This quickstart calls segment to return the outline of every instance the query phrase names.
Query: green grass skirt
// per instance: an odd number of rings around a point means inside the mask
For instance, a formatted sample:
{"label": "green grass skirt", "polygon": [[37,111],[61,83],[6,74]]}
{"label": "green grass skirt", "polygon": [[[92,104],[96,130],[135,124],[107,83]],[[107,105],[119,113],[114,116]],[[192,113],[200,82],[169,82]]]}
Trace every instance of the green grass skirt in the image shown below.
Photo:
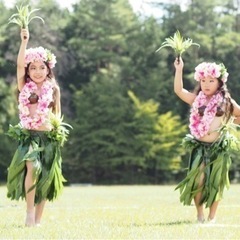
{"label": "green grass skirt", "polygon": [[11,163],[8,169],[7,184],[7,197],[13,200],[25,199],[25,193],[26,195],[24,184],[26,173],[26,161],[32,161],[34,168],[34,174],[33,179],[37,179],[35,183],[29,190],[30,191],[36,187],[35,204],[39,203],[43,200],[47,200],[51,201],[58,197],[62,191],[63,187],[63,183],[66,181],[63,176],[61,166],[62,161],[61,154],[61,143],[52,138],[49,132],[34,131],[30,130],[21,129],[18,127],[12,127],[12,132],[13,130],[15,135],[17,134],[19,143],[18,147],[14,155]]}
{"label": "green grass skirt", "polygon": [[[222,200],[224,188],[229,188],[230,184],[228,175],[231,163],[230,151],[236,138],[228,134],[223,135],[219,140],[213,143],[207,143],[196,140],[192,135],[188,134],[183,140],[183,144],[187,149],[191,151],[189,161],[188,172],[186,176],[178,185],[175,189],[180,189],[180,201],[185,205],[190,205],[197,193],[201,192],[202,194],[201,200],[200,204],[206,204],[206,207],[210,207],[214,201]],[[204,173],[204,178],[203,185],[200,186],[200,176]],[[202,169],[201,166],[205,166]]]}

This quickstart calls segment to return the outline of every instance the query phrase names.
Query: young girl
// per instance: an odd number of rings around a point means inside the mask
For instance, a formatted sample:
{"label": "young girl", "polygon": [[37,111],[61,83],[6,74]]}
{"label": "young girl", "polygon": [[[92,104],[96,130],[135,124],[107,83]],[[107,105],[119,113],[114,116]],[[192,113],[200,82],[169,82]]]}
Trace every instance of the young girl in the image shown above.
{"label": "young girl", "polygon": [[8,170],[7,187],[8,191],[7,196],[13,200],[26,199],[26,209],[27,207],[25,226],[38,226],[40,223],[44,207],[46,200],[54,200],[60,193],[63,187],[64,180],[61,170],[61,158],[60,147],[61,143],[54,138],[54,130],[50,120],[53,115],[57,117],[61,117],[60,94],[60,89],[55,80],[51,69],[55,66],[56,60],[55,55],[48,50],[41,47],[26,49],[29,38],[29,33],[27,29],[21,29],[21,43],[17,60],[17,82],[19,94],[18,103],[20,122],[17,126],[13,127],[9,130],[9,135],[14,137],[19,140],[19,145]]}
{"label": "young girl", "polygon": [[184,89],[182,80],[184,63],[181,58],[174,61],[175,70],[174,90],[178,97],[191,106],[190,119],[190,134],[185,137],[183,142],[186,147],[191,150],[188,171],[186,178],[178,185],[176,189],[180,188],[180,200],[185,205],[190,205],[193,198],[197,211],[197,221],[203,223],[205,220],[203,206],[209,207],[208,221],[214,222],[219,201],[222,197],[224,188],[229,186],[229,182],[228,173],[231,162],[229,150],[232,147],[235,140],[233,136],[230,135],[226,124],[230,121],[233,121],[233,116],[240,117],[240,106],[231,98],[226,85],[228,74],[223,64],[204,62],[200,64],[196,67],[194,76],[195,80],[199,82],[199,89],[194,93],[188,91]]}

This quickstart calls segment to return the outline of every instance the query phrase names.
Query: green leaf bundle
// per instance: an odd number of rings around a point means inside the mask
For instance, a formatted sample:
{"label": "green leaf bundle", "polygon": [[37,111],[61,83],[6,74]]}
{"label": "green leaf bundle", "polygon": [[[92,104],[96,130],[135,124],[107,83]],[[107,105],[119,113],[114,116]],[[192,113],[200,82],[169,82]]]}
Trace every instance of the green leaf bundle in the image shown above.
{"label": "green leaf bundle", "polygon": [[39,9],[34,9],[30,10],[29,7],[29,5],[23,6],[21,5],[20,7],[16,6],[17,10],[17,13],[13,14],[9,19],[9,22],[7,23],[14,23],[18,25],[22,28],[24,29],[28,28],[29,23],[34,19],[38,19],[42,21],[44,24],[44,19],[39,16],[30,16],[35,12],[41,10]]}
{"label": "green leaf bundle", "polygon": [[169,47],[173,49],[175,53],[178,58],[190,47],[192,46],[196,46],[200,47],[201,46],[197,43],[194,43],[192,39],[189,38],[185,39],[181,36],[180,32],[177,30],[174,35],[170,37],[165,39],[166,40],[162,43],[161,47],[156,50],[156,52],[157,52],[166,47]]}

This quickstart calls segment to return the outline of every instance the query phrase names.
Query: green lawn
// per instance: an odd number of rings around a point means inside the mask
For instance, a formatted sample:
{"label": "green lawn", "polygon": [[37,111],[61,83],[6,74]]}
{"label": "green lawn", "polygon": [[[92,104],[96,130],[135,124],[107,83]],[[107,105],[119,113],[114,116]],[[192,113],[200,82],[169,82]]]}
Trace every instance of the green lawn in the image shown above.
{"label": "green lawn", "polygon": [[240,239],[240,185],[231,185],[230,190],[226,190],[224,198],[219,206],[217,217],[217,222],[213,225],[195,223],[196,217],[196,212],[194,206],[182,206],[179,202],[179,193],[174,190],[175,186],[83,186],[65,187],[63,194],[55,202],[47,203],[45,210],[41,227],[29,228],[24,227],[25,209],[25,202],[10,201],[6,197],[6,186],[0,187],[0,239]]}

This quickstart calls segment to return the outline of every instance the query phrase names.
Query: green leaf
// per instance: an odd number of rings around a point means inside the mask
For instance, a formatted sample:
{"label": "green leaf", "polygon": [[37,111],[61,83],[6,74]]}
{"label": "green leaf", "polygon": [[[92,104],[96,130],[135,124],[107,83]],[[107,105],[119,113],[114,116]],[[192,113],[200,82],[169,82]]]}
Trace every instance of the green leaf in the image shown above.
{"label": "green leaf", "polygon": [[18,25],[22,28],[27,28],[30,22],[34,19],[40,19],[44,24],[44,22],[43,18],[39,17],[40,16],[35,16],[31,17],[31,15],[35,12],[41,10],[39,9],[31,9],[33,10],[29,11],[29,5],[23,6],[21,5],[20,7],[16,6],[17,10],[17,13],[14,13],[9,19],[8,25],[9,23],[13,23]]}
{"label": "green leaf", "polygon": [[161,47],[156,50],[156,52],[158,52],[162,49],[166,47],[168,47],[172,48],[177,56],[178,57],[182,55],[188,48],[192,46],[196,46],[200,47],[201,46],[197,43],[193,43],[192,39],[189,38],[184,40],[179,31],[177,30],[174,35],[173,37],[166,38],[164,42],[162,43]]}

